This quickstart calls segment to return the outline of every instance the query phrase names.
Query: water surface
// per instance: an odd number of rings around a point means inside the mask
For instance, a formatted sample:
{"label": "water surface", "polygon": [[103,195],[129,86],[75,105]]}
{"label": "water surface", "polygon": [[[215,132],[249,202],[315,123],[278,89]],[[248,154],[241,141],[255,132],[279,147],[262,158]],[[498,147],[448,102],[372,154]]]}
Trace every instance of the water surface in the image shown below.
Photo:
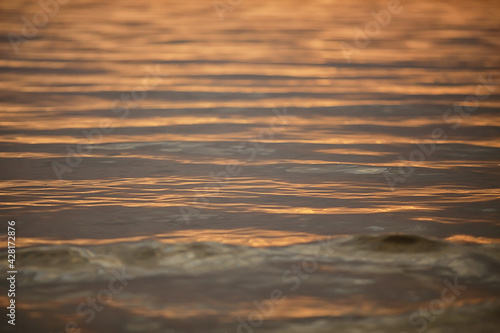
{"label": "water surface", "polygon": [[[0,135],[2,219],[17,221],[19,261],[19,330],[64,331],[67,322],[75,321],[83,332],[225,332],[248,331],[238,318],[245,319],[278,288],[287,297],[250,329],[265,332],[413,332],[424,327],[430,332],[494,332],[499,302],[499,213],[500,99],[499,88],[500,4],[496,1],[403,1],[380,31],[364,42],[355,42],[356,31],[375,21],[371,13],[389,10],[385,1],[236,1],[221,21],[211,1],[117,1],[73,0],[59,6],[47,23],[14,50],[7,34],[23,35],[23,16],[30,20],[42,9],[37,1],[5,1],[1,3],[0,82]],[[88,322],[75,308],[88,297],[95,297],[122,268],[135,278]],[[440,297],[442,290],[456,279],[468,287],[437,316],[409,319],[414,311]],[[307,275],[283,276],[288,270],[310,259],[318,266]],[[393,233],[422,237],[389,238]],[[315,252],[326,240],[328,249]],[[346,57],[346,46],[355,52]]]}

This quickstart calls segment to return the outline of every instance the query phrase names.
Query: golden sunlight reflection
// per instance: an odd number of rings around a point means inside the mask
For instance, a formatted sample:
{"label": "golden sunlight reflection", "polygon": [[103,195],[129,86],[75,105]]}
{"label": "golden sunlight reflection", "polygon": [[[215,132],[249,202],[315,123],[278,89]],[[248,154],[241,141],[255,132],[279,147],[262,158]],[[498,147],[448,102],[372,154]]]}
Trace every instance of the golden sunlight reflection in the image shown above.
{"label": "golden sunlight reflection", "polygon": [[[500,1],[431,0],[399,1],[373,0],[187,1],[1,0],[0,13],[0,193],[3,221],[16,221],[15,247],[38,263],[30,268],[19,267],[18,332],[72,331],[64,326],[75,319],[82,332],[136,333],[195,332],[221,333],[255,308],[253,300],[268,300],[272,288],[287,288],[283,274],[310,259],[303,254],[326,239],[349,236],[347,251],[321,257],[317,268],[300,279],[300,288],[288,296],[255,332],[402,332],[420,328],[408,326],[408,316],[441,296],[444,280],[467,284],[467,291],[442,308],[438,318],[429,320],[429,332],[489,331],[497,329],[499,301],[490,297],[500,290],[490,281],[500,281],[498,274],[500,144]],[[115,250],[124,257],[120,268],[138,277],[107,301],[89,324],[78,304],[99,294],[117,263]],[[161,256],[167,266],[133,261],[142,255]],[[170,244],[160,255],[147,246],[157,242]],[[95,245],[110,245],[97,250],[94,262],[84,261]],[[5,228],[0,231],[4,251],[9,241]],[[169,257],[172,248],[179,248],[182,255]],[[10,303],[0,294],[1,307]],[[60,262],[72,262],[70,269]]]}
{"label": "golden sunlight reflection", "polygon": [[492,238],[480,237],[476,237],[469,235],[454,235],[445,239],[448,241],[460,243],[472,243],[483,244],[500,243],[500,238]]}
{"label": "golden sunlight reflection", "polygon": [[[304,296],[290,296],[283,299],[267,319],[272,320],[282,320],[286,319],[330,316],[337,317],[349,315],[365,315],[369,314],[384,315],[397,315],[409,310],[409,306],[397,307],[384,307],[377,303],[361,297],[355,297],[339,300],[327,300],[319,298]],[[134,306],[121,302],[113,304],[118,307],[128,306],[128,311],[145,316],[154,317],[174,318],[180,316],[183,318],[212,315],[224,315],[228,321],[233,318],[244,317],[248,316],[248,312],[254,310],[251,304],[237,304],[233,305],[236,310],[229,310],[226,305],[218,304],[222,309],[216,307],[208,308],[202,305],[188,304],[181,306],[170,304],[164,308],[144,307],[138,303]]]}
{"label": "golden sunlight reflection", "polygon": [[138,242],[150,239],[154,239],[163,243],[215,242],[243,246],[258,247],[286,246],[323,240],[332,236],[317,235],[301,232],[294,232],[248,228],[222,230],[216,229],[188,230],[182,230],[148,236],[142,236],[108,239],[76,239],[58,240],[39,238],[23,238],[15,244],[19,247],[45,245],[81,245],[79,246],[110,244],[121,242]]}

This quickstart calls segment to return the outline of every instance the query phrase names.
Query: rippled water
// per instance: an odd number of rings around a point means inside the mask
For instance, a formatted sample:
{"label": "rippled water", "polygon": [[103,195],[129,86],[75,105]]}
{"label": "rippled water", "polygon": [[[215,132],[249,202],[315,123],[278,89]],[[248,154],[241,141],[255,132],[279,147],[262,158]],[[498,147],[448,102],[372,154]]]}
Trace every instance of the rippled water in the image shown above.
{"label": "rippled water", "polygon": [[[402,1],[397,10],[383,1],[231,1],[221,20],[211,1],[119,1],[71,0],[55,8],[46,25],[34,32],[24,27],[23,17],[30,21],[43,9],[37,1],[3,1],[0,5],[0,109],[0,135],[2,219],[17,221],[19,309],[17,331],[64,332],[66,323],[74,321],[83,332],[359,332],[416,332],[424,327],[427,332],[495,332],[500,302],[499,212],[500,62],[500,3],[496,1]],[[77,305],[105,290],[121,270],[134,277],[92,317]],[[449,303],[443,300],[441,291],[456,280],[467,287]],[[435,300],[446,307],[430,314],[412,315]],[[284,297],[267,312],[258,306],[271,303],[273,290],[280,290]],[[382,27],[371,14],[389,10]],[[355,40],[359,32],[374,26],[380,29]],[[24,37],[26,42],[12,45],[11,39]],[[1,304],[7,305],[6,292],[0,293]],[[416,236],[386,236],[396,233]]]}

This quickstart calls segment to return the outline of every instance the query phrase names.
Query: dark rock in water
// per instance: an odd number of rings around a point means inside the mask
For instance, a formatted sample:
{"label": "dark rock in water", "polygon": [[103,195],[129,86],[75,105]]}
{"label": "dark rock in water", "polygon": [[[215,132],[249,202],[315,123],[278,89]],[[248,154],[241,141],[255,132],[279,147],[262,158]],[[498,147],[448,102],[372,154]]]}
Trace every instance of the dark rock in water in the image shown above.
{"label": "dark rock in water", "polygon": [[403,253],[410,253],[431,252],[438,251],[447,246],[447,243],[437,240],[414,235],[396,234],[392,234],[388,235],[372,236],[370,235],[357,237],[354,242],[361,248],[377,251]]}

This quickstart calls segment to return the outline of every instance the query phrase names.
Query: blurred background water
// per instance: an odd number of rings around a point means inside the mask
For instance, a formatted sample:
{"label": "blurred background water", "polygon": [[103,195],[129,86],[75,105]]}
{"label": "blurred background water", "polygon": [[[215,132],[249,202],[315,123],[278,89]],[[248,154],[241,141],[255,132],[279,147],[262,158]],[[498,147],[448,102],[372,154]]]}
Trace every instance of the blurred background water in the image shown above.
{"label": "blurred background water", "polygon": [[[0,5],[0,135],[2,219],[17,221],[21,271],[19,329],[63,332],[67,322],[75,321],[84,332],[202,332],[249,331],[237,318],[244,318],[256,308],[252,301],[269,299],[273,287],[293,293],[251,330],[294,332],[366,331],[383,332],[415,331],[424,324],[407,323],[409,314],[440,295],[444,278],[468,280],[469,290],[435,321],[425,320],[432,332],[494,332],[499,286],[499,142],[500,3],[496,1],[315,1],[108,1],[83,0],[41,1],[3,1]],[[136,278],[88,323],[75,309],[88,295],[96,295],[115,270],[125,266]],[[335,252],[314,257],[319,265],[295,292],[282,274],[312,253],[319,242],[333,237]],[[423,238],[385,238],[387,233],[415,234]]]}

